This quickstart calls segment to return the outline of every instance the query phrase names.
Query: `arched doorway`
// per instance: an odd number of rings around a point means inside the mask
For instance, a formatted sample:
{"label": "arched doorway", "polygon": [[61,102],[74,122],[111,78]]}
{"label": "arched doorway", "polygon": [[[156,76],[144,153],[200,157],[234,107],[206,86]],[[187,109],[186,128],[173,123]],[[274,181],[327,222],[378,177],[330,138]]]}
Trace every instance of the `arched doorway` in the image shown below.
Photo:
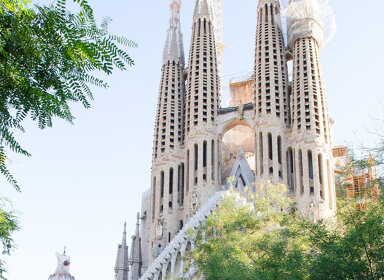
{"label": "arched doorway", "polygon": [[236,118],[231,121],[227,123],[223,129],[221,158],[222,172],[221,171],[222,184],[226,184],[226,179],[229,177],[233,166],[238,156],[241,150],[244,154],[252,171],[255,171],[256,168],[255,163],[255,136],[254,131],[251,126],[246,120],[241,120]]}

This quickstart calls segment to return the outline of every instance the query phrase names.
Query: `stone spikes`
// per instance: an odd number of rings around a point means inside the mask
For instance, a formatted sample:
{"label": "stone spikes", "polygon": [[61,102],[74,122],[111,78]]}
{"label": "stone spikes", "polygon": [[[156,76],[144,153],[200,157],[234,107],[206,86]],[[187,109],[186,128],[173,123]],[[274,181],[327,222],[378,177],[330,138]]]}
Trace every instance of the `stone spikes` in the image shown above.
{"label": "stone spikes", "polygon": [[126,244],[126,222],[124,225],[124,230],[122,240],[122,244],[118,246],[118,250],[115,267],[115,279],[118,280],[128,280],[129,265],[128,260],[128,247]]}
{"label": "stone spikes", "polygon": [[166,64],[168,61],[173,62],[180,63],[184,65],[184,53],[183,40],[180,25],[180,16],[181,0],[173,0],[170,6],[171,14],[170,22],[170,26],[167,32],[167,37],[163,57],[163,64]]}
{"label": "stone spikes", "polygon": [[200,18],[205,18],[209,20],[212,20],[212,5],[210,1],[208,0],[196,0],[196,3],[194,15],[194,21],[198,20]]}
{"label": "stone spikes", "polygon": [[131,265],[132,280],[137,280],[141,277],[142,261],[141,241],[140,234],[140,215],[139,212],[137,215],[137,219],[135,235],[133,236],[132,237],[131,249],[131,253],[129,262]]}

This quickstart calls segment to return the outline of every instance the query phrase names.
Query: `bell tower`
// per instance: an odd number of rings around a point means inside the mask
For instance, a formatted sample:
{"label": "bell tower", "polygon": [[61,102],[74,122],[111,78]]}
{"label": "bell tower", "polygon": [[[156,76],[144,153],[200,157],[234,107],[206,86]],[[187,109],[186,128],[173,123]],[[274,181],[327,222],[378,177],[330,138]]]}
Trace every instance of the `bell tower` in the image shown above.
{"label": "bell tower", "polygon": [[181,0],[173,0],[170,7],[171,12],[170,25],[167,34],[162,64],[162,68],[154,135],[152,167],[151,178],[151,218],[149,234],[149,244],[153,251],[148,253],[150,261],[159,254],[169,241],[177,232],[179,217],[183,211],[180,207],[184,202],[184,168],[182,147],[183,143],[183,110],[185,94],[185,71],[184,53],[182,35],[180,25],[180,10]]}
{"label": "bell tower", "polygon": [[336,200],[333,165],[330,122],[323,78],[319,55],[323,44],[322,10],[316,0],[291,0],[287,13],[288,45],[293,54],[293,73],[291,105],[292,119],[292,147],[295,152],[296,180],[296,200],[300,211],[309,214],[313,219],[330,217],[336,206]]}
{"label": "bell tower", "polygon": [[[211,2],[207,0],[197,0],[194,13],[193,22],[191,43],[187,73],[187,84],[185,104],[185,148],[186,170],[186,190],[189,200],[187,203],[191,205],[190,199],[198,200],[198,204],[203,204],[219,189],[219,138],[216,132],[215,122],[219,105],[219,95],[220,81],[218,73],[216,45],[214,28],[212,20],[212,9]],[[190,216],[195,209],[191,209]]]}
{"label": "bell tower", "polygon": [[254,74],[255,90],[255,99],[254,103],[255,123],[256,179],[257,183],[262,181],[271,180],[273,183],[286,182],[287,177],[286,161],[286,140],[285,130],[289,124],[289,106],[287,68],[286,57],[283,34],[281,30],[280,13],[280,6],[279,1],[273,0],[260,0],[258,7],[258,19],[256,35],[255,64]]}

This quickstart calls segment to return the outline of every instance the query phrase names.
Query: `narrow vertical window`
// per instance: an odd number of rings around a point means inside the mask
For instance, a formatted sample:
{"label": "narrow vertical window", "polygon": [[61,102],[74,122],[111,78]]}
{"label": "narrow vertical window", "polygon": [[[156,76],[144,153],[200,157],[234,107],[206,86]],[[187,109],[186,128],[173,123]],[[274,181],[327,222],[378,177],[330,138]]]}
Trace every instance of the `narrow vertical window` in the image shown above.
{"label": "narrow vertical window", "polygon": [[153,192],[152,207],[152,219],[156,218],[155,217],[155,209],[156,205],[155,207],[156,202],[155,204],[156,200],[156,177],[154,177],[153,180],[153,186],[152,184]]}
{"label": "narrow vertical window", "polygon": [[259,144],[260,160],[260,165],[261,175],[263,174],[264,170],[263,158],[264,156],[263,157],[264,152],[263,147],[263,136],[261,131],[259,134]]}
{"label": "narrow vertical window", "polygon": [[257,134],[255,134],[255,141],[254,145],[255,149],[255,175],[258,175],[258,151],[259,153],[258,149],[257,136]]}
{"label": "narrow vertical window", "polygon": [[172,167],[169,172],[169,194],[172,194],[173,192],[173,177],[174,171]]}
{"label": "narrow vertical window", "polygon": [[313,179],[313,162],[312,151],[308,150],[308,162],[309,174],[309,178],[312,179]]}
{"label": "narrow vertical window", "polygon": [[198,167],[198,146],[196,143],[194,146],[194,170],[197,171]]}
{"label": "narrow vertical window", "polygon": [[188,194],[189,191],[189,187],[190,165],[190,152],[188,149],[187,154],[187,158],[186,169],[187,167],[186,174],[186,190]]}
{"label": "narrow vertical window", "polygon": [[320,196],[324,201],[324,193],[323,176],[323,163],[322,156],[320,153],[318,156],[318,169],[319,175],[320,191]]}
{"label": "narrow vertical window", "polygon": [[184,195],[185,189],[184,190],[185,171],[185,167],[183,162],[181,165],[181,194],[180,205],[183,205],[184,203],[184,197],[185,193]]}
{"label": "narrow vertical window", "polygon": [[303,165],[302,150],[299,150],[299,173],[300,187],[300,191],[302,195],[304,193],[303,176]]}
{"label": "narrow vertical window", "polygon": [[270,132],[268,135],[268,151],[269,159],[272,160],[273,160],[273,152],[272,139],[272,135]]}
{"label": "narrow vertical window", "polygon": [[313,176],[313,160],[312,151],[308,150],[307,152],[308,160],[308,173],[310,181],[310,194],[313,195],[314,193]]}
{"label": "narrow vertical window", "polygon": [[281,164],[282,162],[282,145],[281,138],[279,135],[277,139],[278,151],[278,163]]}
{"label": "narrow vertical window", "polygon": [[207,165],[207,143],[205,140],[203,143],[203,167],[206,167]]}
{"label": "narrow vertical window", "polygon": [[164,173],[162,170],[161,174],[160,189],[160,195],[162,199],[164,196]]}
{"label": "narrow vertical window", "polygon": [[177,201],[180,206],[181,204],[181,194],[182,190],[181,192],[182,184],[182,176],[181,171],[182,173],[181,166],[181,165],[178,166],[177,179],[178,177],[177,184]]}
{"label": "narrow vertical window", "polygon": [[288,180],[288,184],[291,191],[293,191],[295,190],[294,181],[294,176],[293,171],[294,173],[293,162],[293,153],[292,148],[288,148],[287,155],[287,164]]}
{"label": "narrow vertical window", "polygon": [[211,147],[211,164],[212,172],[211,176],[213,181],[215,180],[215,142],[216,141],[212,140]]}
{"label": "narrow vertical window", "polygon": [[318,160],[319,176],[319,183],[322,184],[323,184],[323,173],[322,160],[322,156],[320,153],[318,156]]}

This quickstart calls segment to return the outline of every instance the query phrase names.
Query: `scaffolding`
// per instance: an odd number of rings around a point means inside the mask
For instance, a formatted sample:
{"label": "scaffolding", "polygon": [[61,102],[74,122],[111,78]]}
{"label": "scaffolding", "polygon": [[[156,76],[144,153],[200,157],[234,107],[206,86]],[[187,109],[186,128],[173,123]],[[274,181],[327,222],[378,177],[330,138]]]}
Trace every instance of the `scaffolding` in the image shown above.
{"label": "scaffolding", "polygon": [[287,30],[287,38],[288,44],[291,48],[295,41],[300,38],[309,37],[313,37],[318,43],[321,49],[323,45],[331,40],[335,34],[337,29],[334,11],[330,7],[327,0],[291,0],[288,6],[284,12],[286,16]]}
{"label": "scaffolding", "polygon": [[364,205],[364,201],[370,198],[377,198],[379,194],[379,190],[377,182],[376,163],[374,159],[370,156],[367,161],[367,165],[363,167],[356,166],[353,162],[351,155],[348,154],[348,150],[346,146],[338,146],[332,149],[335,165],[335,174],[344,179],[336,182],[336,186],[339,191],[339,196],[352,199],[356,199],[357,203],[362,206]]}
{"label": "scaffolding", "polygon": [[212,21],[214,26],[215,34],[216,45],[218,74],[219,73],[221,89],[224,87],[222,87],[223,67],[223,54],[225,47],[224,43],[223,26],[223,0],[209,0],[212,2],[210,2],[212,9]]}

